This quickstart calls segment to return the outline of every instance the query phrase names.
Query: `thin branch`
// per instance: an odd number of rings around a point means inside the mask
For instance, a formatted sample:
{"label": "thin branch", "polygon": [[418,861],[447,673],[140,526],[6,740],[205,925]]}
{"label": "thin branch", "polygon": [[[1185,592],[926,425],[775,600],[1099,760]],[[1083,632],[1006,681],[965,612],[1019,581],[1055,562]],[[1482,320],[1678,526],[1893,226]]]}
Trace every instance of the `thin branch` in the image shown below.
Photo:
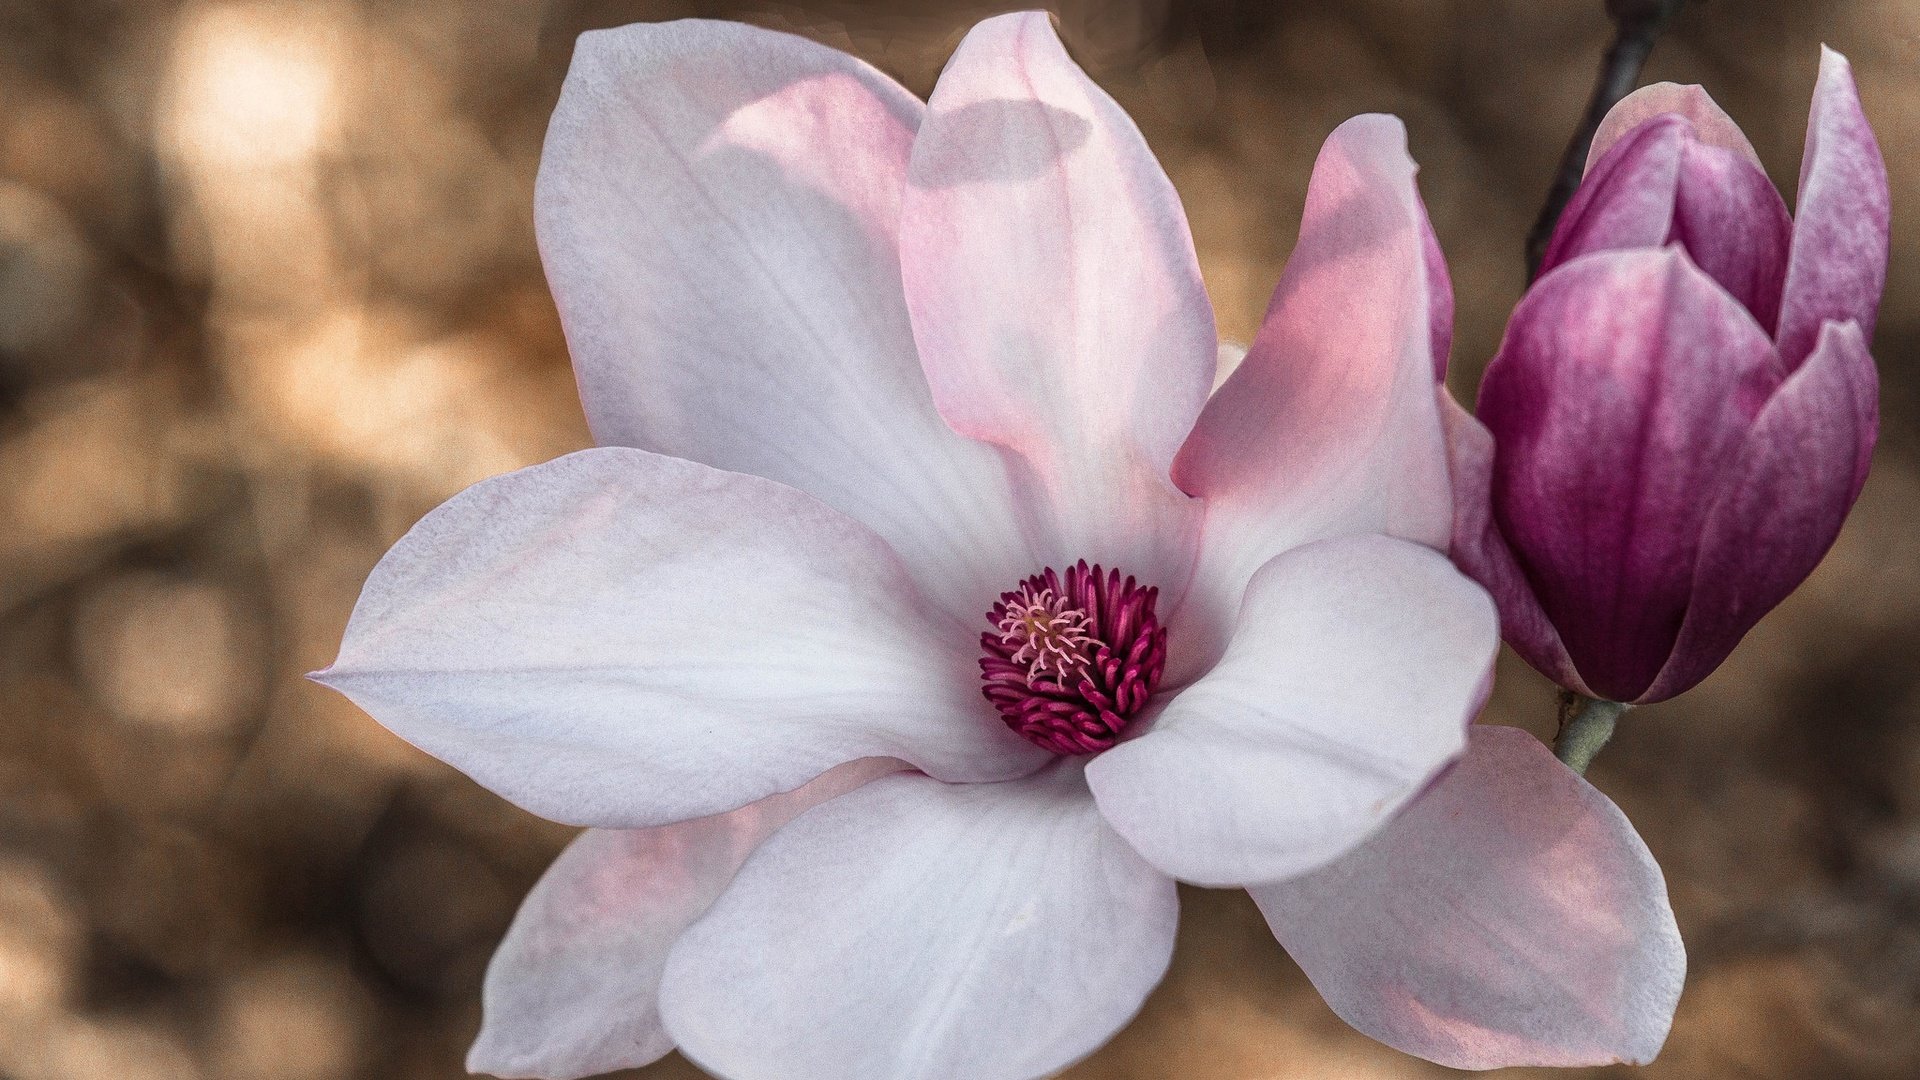
{"label": "thin branch", "polygon": [[1607,10],[1617,29],[1604,57],[1581,122],[1564,150],[1559,167],[1542,209],[1526,240],[1526,261],[1529,282],[1538,276],[1539,268],[1556,225],[1582,179],[1592,138],[1608,111],[1636,87],[1644,64],[1662,30],[1685,0],[1605,0]]}

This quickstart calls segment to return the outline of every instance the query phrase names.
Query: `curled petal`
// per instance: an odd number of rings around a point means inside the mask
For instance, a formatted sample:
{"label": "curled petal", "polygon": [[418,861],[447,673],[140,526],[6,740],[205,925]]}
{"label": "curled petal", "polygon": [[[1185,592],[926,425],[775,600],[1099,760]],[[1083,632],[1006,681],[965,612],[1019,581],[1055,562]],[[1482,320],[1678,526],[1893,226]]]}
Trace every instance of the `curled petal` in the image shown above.
{"label": "curled petal", "polygon": [[1467,755],[1365,846],[1313,875],[1250,890],[1275,933],[1338,1014],[1358,1030],[1395,1048],[1454,1068],[1485,1069],[1525,1065],[1562,1067],[1651,1061],[1665,1041],[1684,979],[1685,955],[1660,870],[1627,819],[1607,798],[1555,759],[1538,740],[1518,729],[1476,726]]}
{"label": "curled petal", "polygon": [[1693,569],[1709,504],[1700,493],[1719,490],[1774,382],[1774,353],[1751,315],[1675,248],[1598,253],[1565,265],[1542,278],[1516,308],[1503,343],[1482,384],[1478,414],[1496,441],[1491,500],[1498,524],[1585,683],[1601,696],[1630,702],[1645,692],[1671,653],[1692,592]]}
{"label": "curled petal", "polygon": [[1513,553],[1495,523],[1490,493],[1495,450],[1492,436],[1483,425],[1457,403],[1443,386],[1437,389],[1446,426],[1450,468],[1453,480],[1455,523],[1450,554],[1458,567],[1488,590],[1498,607],[1502,637],[1534,668],[1562,686],[1592,696],[1568,656],[1559,634],[1542,608]]}
{"label": "curled petal", "polygon": [[656,1007],[658,990],[668,951],[684,929],[711,906],[748,856],[775,830],[810,808],[903,766],[889,759],[864,759],[839,766],[795,791],[774,795],[727,813],[645,830],[587,830],[561,854],[526,898],[488,968],[484,988],[484,1021],[466,1062],[470,1072],[564,1080],[649,1064],[673,1049]]}
{"label": "curled petal", "polygon": [[1429,548],[1375,534],[1323,541],[1290,550],[1261,569],[1249,584],[1236,631],[1224,658],[1199,681],[1179,692],[1147,733],[1100,754],[1087,767],[1087,778],[1105,817],[1149,862],[1182,880],[1213,886],[1276,880],[1317,867],[1359,843],[1464,747],[1466,726],[1485,698],[1498,641],[1496,615],[1485,594]]}
{"label": "curled petal", "polygon": [[1444,548],[1450,527],[1444,445],[1433,390],[1442,340],[1435,307],[1450,295],[1435,275],[1437,249],[1417,189],[1403,125],[1391,116],[1367,115],[1348,120],[1330,135],[1316,160],[1297,243],[1246,360],[1213,396],[1175,463],[1175,478],[1184,490],[1206,500],[1207,521],[1188,611],[1176,612],[1169,680],[1191,678],[1218,654],[1247,581],[1260,566],[1288,548],[1323,537],[1380,532]]}
{"label": "curled petal", "polygon": [[1865,480],[1878,429],[1877,375],[1861,329],[1853,323],[1828,323],[1818,348],[1767,402],[1711,507],[1694,572],[1692,598],[1673,655],[1641,701],[1661,700],[1686,690],[1717,667],[1758,619],[1787,596],[1812,571],[1834,541]]}
{"label": "curled petal", "polygon": [[1782,365],[1791,372],[1814,348],[1828,321],[1857,323],[1863,339],[1871,342],[1885,277],[1890,224],[1888,179],[1878,144],[1862,110],[1848,60],[1824,46],[1809,120],[1795,212],[1792,246],[1777,338]]}
{"label": "curled petal", "polygon": [[898,757],[947,780],[996,780],[1031,772],[1046,756],[982,712],[972,648],[927,613],[898,561],[875,534],[800,492],[766,481],[624,447],[582,452],[479,483],[426,516],[376,566],[351,617],[337,663],[314,678],[344,693],[394,732],[533,813],[568,823],[619,828],[654,826],[719,813],[801,785],[833,766],[868,756]]}
{"label": "curled petal", "polygon": [[1027,12],[987,19],[968,33],[939,78],[913,150],[901,232],[902,268],[914,334],[938,410],[957,432],[1009,449],[1029,468],[1027,496],[1041,522],[1046,560],[1081,557],[1121,565],[1170,591],[1185,582],[1188,545],[1165,537],[1191,528],[1197,515],[1168,479],[1168,467],[1211,388],[1217,346],[1212,314],[1179,198],[1131,120],[1067,55],[1044,12]]}
{"label": "curled petal", "polygon": [[796,486],[873,528],[901,555],[930,598],[970,625],[1011,567],[1030,564],[1005,469],[994,451],[952,433],[936,412],[911,338],[897,256],[901,191],[923,105],[889,78],[851,56],[798,37],[727,22],[680,20],[582,34],[548,132],[536,187],[535,214],[541,253],[574,358],[584,408],[598,442],[659,452]]}
{"label": "curled petal", "polygon": [[1541,276],[1582,255],[1600,251],[1659,247],[1671,236],[1683,154],[1691,139],[1690,124],[1681,116],[1657,116],[1630,131],[1594,163],[1559,220],[1540,267]]}
{"label": "curled petal", "polygon": [[1025,779],[1000,784],[946,785],[910,773],[886,777],[802,815],[764,845],[705,917],[684,934],[670,955],[661,992],[661,1012],[677,1044],[693,1061],[733,1080],[1028,1080],[1055,1072],[1098,1047],[1134,1014],[1169,963],[1178,913],[1174,883],[1146,864],[1100,820],[1073,763],[1062,763]]}
{"label": "curled petal", "polygon": [[1760,159],[1741,129],[1699,85],[1662,82],[1642,87],[1630,93],[1614,105],[1597,129],[1590,145],[1586,168],[1589,174],[1622,138],[1645,122],[1663,115],[1677,115],[1689,121],[1697,137],[1705,144],[1731,151],[1757,168],[1763,167]]}

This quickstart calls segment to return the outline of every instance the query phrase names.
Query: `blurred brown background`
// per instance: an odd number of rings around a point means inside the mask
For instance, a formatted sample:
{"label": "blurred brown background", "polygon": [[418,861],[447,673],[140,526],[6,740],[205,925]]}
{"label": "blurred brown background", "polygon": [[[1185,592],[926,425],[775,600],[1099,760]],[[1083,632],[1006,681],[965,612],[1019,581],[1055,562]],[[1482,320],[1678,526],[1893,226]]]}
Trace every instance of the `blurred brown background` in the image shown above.
{"label": "blurred brown background", "polygon": [[[166,0],[0,0],[0,1077],[16,1080],[452,1078],[478,1020],[478,976],[520,897],[570,833],[509,808],[298,676],[328,662],[363,575],[412,520],[468,482],[584,445],[586,434],[532,240],[529,203],[540,138],[579,29],[690,14],[743,18],[849,48],[924,93],[979,6],[950,3],[691,3],[393,0],[183,3]],[[1895,180],[1895,254],[1878,341],[1885,421],[1873,478],[1840,544],[1809,585],[1758,628],[1722,672],[1682,701],[1633,714],[1592,774],[1640,826],[1666,869],[1691,953],[1691,976],[1670,1043],[1649,1078],[1912,1077],[1920,1074],[1920,383],[1920,257],[1920,0],[1695,0],[1659,46],[1647,77],[1704,82],[1744,126],[1790,197],[1819,41],[1849,53]],[[1138,120],[1185,199],[1225,335],[1247,338],[1292,242],[1312,156],[1329,128],[1359,110],[1405,116],[1461,300],[1454,383],[1468,397],[1522,284],[1520,247],[1608,32],[1599,0],[1328,0],[1258,3],[1079,0],[1059,6],[1069,47]],[[1371,1044],[1332,1018],[1239,893],[1190,890],[1174,972],[1131,1027],[1073,1078],[1387,1078],[1445,1073]],[[1493,718],[1543,729],[1553,709],[1550,687],[1508,658]],[[676,1057],[642,1075],[696,1076]]]}

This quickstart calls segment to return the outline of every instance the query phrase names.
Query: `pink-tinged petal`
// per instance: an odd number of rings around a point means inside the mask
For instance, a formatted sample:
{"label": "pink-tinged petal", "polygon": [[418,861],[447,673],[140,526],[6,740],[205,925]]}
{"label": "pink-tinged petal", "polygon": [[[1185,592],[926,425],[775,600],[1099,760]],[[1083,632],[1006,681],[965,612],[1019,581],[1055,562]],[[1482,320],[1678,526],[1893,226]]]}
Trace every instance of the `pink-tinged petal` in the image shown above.
{"label": "pink-tinged petal", "polygon": [[1434,375],[1436,382],[1444,381],[1451,349],[1455,311],[1455,302],[1449,268],[1423,201],[1419,206],[1423,238],[1423,252],[1429,292],[1429,314]]}
{"label": "pink-tinged petal", "polygon": [[1753,426],[1736,464],[1723,481],[1708,517],[1693,578],[1693,596],[1673,654],[1642,701],[1662,700],[1686,690],[1717,668],[1747,631],[1804,580],[1832,545],[1864,482],[1878,430],[1878,376],[1860,328],[1852,323],[1828,323],[1818,348],[1775,393]]}
{"label": "pink-tinged petal", "polygon": [[687,1057],[730,1080],[1026,1080],[1052,1073],[1097,1048],[1132,1017],[1169,963],[1177,918],[1175,885],[1145,862],[1103,824],[1073,763],[1063,762],[1027,779],[1000,784],[951,786],[908,773],[883,778],[798,817],[760,848],[706,917],[687,930],[669,956],[660,1001],[667,1028]]}
{"label": "pink-tinged petal", "polygon": [[1169,464],[1209,393],[1216,357],[1215,326],[1179,198],[1130,119],[1067,55],[1044,12],[1028,12],[987,19],[967,34],[938,81],[914,147],[901,227],[902,267],[915,339],[940,412],[959,433],[1009,449],[1026,467],[1029,500],[1043,518],[1039,543],[1049,560],[1085,558],[1120,566],[1168,590],[1180,586],[1190,566],[1181,537],[1198,515],[1168,479]]}
{"label": "pink-tinged petal", "polygon": [[1433,392],[1438,338],[1428,230],[1402,123],[1390,116],[1366,115],[1345,122],[1329,136],[1314,167],[1299,238],[1247,358],[1210,401],[1175,463],[1175,479],[1184,490],[1207,501],[1201,560],[1186,607],[1175,615],[1169,680],[1190,679],[1218,655],[1249,576],[1272,557],[1298,544],[1325,537],[1380,532],[1444,548],[1451,522],[1443,438]]}
{"label": "pink-tinged petal", "polygon": [[1854,321],[1870,343],[1885,279],[1890,223],[1888,179],[1878,144],[1862,110],[1848,60],[1824,45],[1806,136],[1795,214],[1792,248],[1777,338],[1781,360],[1788,371],[1794,369],[1814,349],[1826,321]]}
{"label": "pink-tinged petal", "polygon": [[1445,422],[1454,496],[1454,533],[1450,552],[1456,565],[1489,591],[1498,609],[1502,636],[1529,664],[1560,685],[1592,696],[1572,664],[1558,633],[1546,615],[1494,519],[1490,494],[1495,448],[1492,435],[1442,387],[1437,389]]}
{"label": "pink-tinged petal", "polygon": [[1273,881],[1311,870],[1360,843],[1465,746],[1465,728],[1486,697],[1498,640],[1496,613],[1486,594],[1430,548],[1374,534],[1323,541],[1288,551],[1261,569],[1250,582],[1231,644],[1222,660],[1202,679],[1178,693],[1148,732],[1092,759],[1086,773],[1102,814],[1149,862],[1180,879],[1211,886]]}
{"label": "pink-tinged petal", "polygon": [[897,757],[947,780],[996,780],[1026,774],[1046,758],[984,710],[970,640],[928,613],[899,562],[873,532],[798,491],[764,480],[623,447],[582,452],[477,484],[423,518],[375,567],[350,620],[337,662],[315,678],[345,694],[394,732],[533,813],[567,823],[622,828],[655,826],[720,812],[802,785],[832,766],[868,756]]}
{"label": "pink-tinged petal", "polygon": [[1456,1069],[1486,1069],[1525,1065],[1563,1067],[1652,1061],[1666,1038],[1684,979],[1685,955],[1659,867],[1624,815],[1606,797],[1556,760],[1543,744],[1519,729],[1475,726],[1467,755],[1363,848],[1311,876],[1250,890],[1273,930],[1337,1014],[1361,1032],[1403,1051]]}
{"label": "pink-tinged petal", "polygon": [[1693,132],[1684,117],[1662,116],[1649,120],[1617,142],[1589,171],[1559,220],[1541,264],[1541,276],[1582,255],[1600,251],[1659,247],[1670,237],[1683,155]]}
{"label": "pink-tinged petal", "polygon": [[548,132],[534,199],[540,247],[572,352],[587,417],[599,442],[651,450],[796,486],[875,529],[903,557],[930,597],[959,619],[976,620],[1010,575],[1030,566],[1004,467],[995,451],[954,434],[938,416],[918,362],[900,283],[897,244],[900,198],[922,104],[862,61],[804,39],[733,23],[689,20],[583,34]]}
{"label": "pink-tinged petal", "polygon": [[1675,248],[1595,253],[1542,277],[1516,308],[1500,351],[1484,377],[1477,414],[1496,440],[1491,499],[1497,522],[1586,684],[1607,699],[1634,701],[1650,686],[1672,650],[1692,592],[1692,572],[1710,502],[1701,493],[1718,491],[1775,379],[1772,346],[1748,312]]}
{"label": "pink-tinged petal", "polygon": [[1591,142],[1586,168],[1589,175],[1597,164],[1619,141],[1648,120],[1670,114],[1687,118],[1701,142],[1733,152],[1758,168],[1763,164],[1741,129],[1699,85],[1662,82],[1639,88],[1620,100],[1603,119]]}
{"label": "pink-tinged petal", "polygon": [[1698,266],[1745,305],[1763,329],[1771,334],[1777,322],[1793,225],[1781,195],[1763,170],[1733,151],[1690,138],[1682,151],[1669,242],[1681,243]]}
{"label": "pink-tinged petal", "polygon": [[580,835],[559,857],[526,898],[488,968],[484,988],[484,1022],[466,1062],[470,1072],[564,1080],[648,1064],[674,1047],[660,1020],[656,998],[668,951],[683,931],[712,905],[750,854],[771,834],[802,812],[903,766],[889,759],[864,759],[839,766],[795,791],[772,796],[727,813],[646,830],[590,830]]}

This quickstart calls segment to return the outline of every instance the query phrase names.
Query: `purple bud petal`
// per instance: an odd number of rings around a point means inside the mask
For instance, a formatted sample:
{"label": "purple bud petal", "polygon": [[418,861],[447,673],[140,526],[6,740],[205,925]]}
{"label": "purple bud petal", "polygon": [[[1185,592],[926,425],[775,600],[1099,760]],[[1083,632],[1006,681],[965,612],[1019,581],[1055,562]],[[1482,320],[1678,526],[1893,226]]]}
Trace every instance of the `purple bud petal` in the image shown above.
{"label": "purple bud petal", "polygon": [[1682,244],[1696,264],[1743,303],[1770,335],[1776,325],[1793,226],[1784,202],[1766,173],[1741,154],[1689,138],[1681,155],[1680,176],[1669,241]]}
{"label": "purple bud petal", "polygon": [[1449,554],[1458,567],[1489,591],[1498,609],[1503,639],[1529,664],[1562,686],[1592,695],[1570,660],[1558,632],[1543,610],[1506,540],[1494,523],[1490,489],[1495,450],[1492,435],[1442,387],[1438,389],[1454,495],[1454,531]]}
{"label": "purple bud petal", "polygon": [[1497,522],[1582,677],[1597,694],[1620,701],[1639,698],[1665,665],[1686,614],[1710,492],[1719,490],[1777,378],[1772,344],[1747,311],[1676,248],[1597,253],[1569,263],[1540,280],[1517,307],[1500,352],[1486,371],[1478,414],[1497,441],[1490,496]]}
{"label": "purple bud petal", "polygon": [[1825,321],[1855,321],[1864,340],[1871,340],[1886,271],[1889,230],[1889,197],[1887,176],[1877,143],[1862,111],[1848,62],[1841,54],[1823,47],[1803,156],[1790,259],[1777,336],[1780,354],[1786,370],[1793,371],[1814,347]]}
{"label": "purple bud petal", "polygon": [[1718,666],[1752,625],[1805,579],[1833,543],[1864,482],[1878,427],[1877,375],[1861,329],[1851,323],[1826,323],[1818,347],[1773,396],[1755,423],[1734,468],[1724,478],[1705,525],[1688,613],[1671,659],[1641,701],[1663,700],[1692,686]]}
{"label": "purple bud petal", "polygon": [[1687,120],[1676,115],[1652,118],[1621,138],[1588,173],[1559,221],[1541,264],[1541,275],[1581,255],[1600,251],[1661,246],[1669,239],[1679,179],[1681,158],[1690,134]]}
{"label": "purple bud petal", "polygon": [[[1542,263],[1543,273],[1585,253],[1680,242],[1699,266],[1747,306],[1770,334],[1776,322],[1792,227],[1784,202],[1742,138],[1737,149],[1704,137],[1690,116],[1671,113],[1648,118],[1613,142],[1588,174],[1563,217]],[[1738,132],[1703,94],[1673,102],[1713,111],[1707,122]]]}

